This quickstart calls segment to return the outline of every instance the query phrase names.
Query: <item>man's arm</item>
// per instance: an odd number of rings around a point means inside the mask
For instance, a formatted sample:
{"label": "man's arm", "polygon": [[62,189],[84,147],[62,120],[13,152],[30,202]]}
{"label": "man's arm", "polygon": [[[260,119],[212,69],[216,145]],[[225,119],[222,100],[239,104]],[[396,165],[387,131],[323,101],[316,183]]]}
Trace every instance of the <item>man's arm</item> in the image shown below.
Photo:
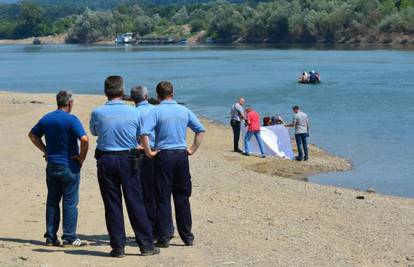
{"label": "man's arm", "polygon": [[194,138],[193,143],[190,149],[187,149],[188,155],[192,155],[198,150],[199,146],[200,146],[205,134],[205,129],[204,127],[198,119],[193,112],[189,111],[189,121],[188,126],[193,130],[195,134]]}
{"label": "man's arm", "polygon": [[295,127],[297,122],[295,118],[295,116],[290,124],[286,124],[285,127]]}
{"label": "man's arm", "polygon": [[97,136],[98,135],[96,129],[95,130],[96,119],[96,115],[94,110],[91,115],[90,122],[89,121],[90,131],[93,136]]}
{"label": "man's arm", "polygon": [[294,127],[294,122],[287,124],[285,124],[285,127]]}
{"label": "man's arm", "polygon": [[143,121],[142,125],[140,142],[144,149],[145,153],[148,158],[153,158],[157,155],[159,151],[152,151],[150,144],[149,137],[152,131],[156,128],[157,122],[157,118],[156,111],[154,110],[153,109]]}
{"label": "man's arm", "polygon": [[150,148],[150,144],[149,137],[146,135],[142,135],[140,140],[145,152],[146,156],[149,158],[153,158],[157,155],[159,151],[152,151],[151,146]]}
{"label": "man's arm", "polygon": [[237,111],[239,115],[242,120],[246,120],[246,116],[241,105],[238,103],[237,103],[235,108],[236,108]]}
{"label": "man's arm", "polygon": [[42,151],[46,160],[47,160],[47,156],[46,147],[42,139],[33,133],[31,131],[28,135],[33,144],[41,151]]}
{"label": "man's arm", "polygon": [[71,159],[78,161],[81,167],[82,167],[84,161],[85,161],[89,147],[89,139],[87,135],[83,135],[83,136],[79,138],[80,142],[80,151],[79,155],[72,156]]}
{"label": "man's arm", "polygon": [[200,133],[195,133],[194,140],[192,145],[190,149],[187,149],[188,155],[194,155],[196,151],[197,151],[201,144],[203,140],[205,133],[206,132],[198,132]]}

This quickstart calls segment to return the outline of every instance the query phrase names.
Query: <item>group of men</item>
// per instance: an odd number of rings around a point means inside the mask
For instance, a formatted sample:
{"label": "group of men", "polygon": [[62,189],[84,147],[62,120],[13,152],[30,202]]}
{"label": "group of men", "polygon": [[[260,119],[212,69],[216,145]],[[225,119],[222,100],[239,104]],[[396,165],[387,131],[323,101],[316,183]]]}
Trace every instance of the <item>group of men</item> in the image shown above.
{"label": "group of men", "polygon": [[[261,153],[261,157],[264,158],[265,154],[263,141],[260,134],[260,115],[249,106],[244,110],[243,106],[245,105],[245,99],[241,97],[232,106],[230,112],[230,122],[233,132],[233,152],[243,153],[246,157],[250,155],[250,141],[253,136],[256,138]],[[310,125],[308,115],[300,110],[300,107],[296,105],[292,108],[293,112],[293,119],[291,123],[285,124],[282,118],[278,119],[281,123],[276,124],[283,124],[287,127],[293,127],[295,131],[295,140],[297,145],[298,155],[294,158],[298,161],[307,161],[309,158],[307,139],[309,136]],[[244,120],[247,130],[244,139],[244,151],[239,148],[239,144],[241,129],[241,124]]]}
{"label": "group of men", "polygon": [[[192,246],[194,239],[192,231],[192,219],[189,199],[192,189],[188,157],[196,152],[203,139],[205,128],[191,111],[173,100],[174,94],[173,85],[169,82],[160,82],[156,88],[157,97],[161,102],[156,107],[148,103],[148,91],[143,85],[131,88],[131,98],[135,101],[136,107],[123,103],[124,89],[123,77],[110,75],[105,81],[104,89],[108,102],[104,105],[93,109],[90,120],[90,132],[98,138],[95,153],[99,186],[105,209],[105,219],[112,249],[110,256],[115,257],[123,257],[126,240],[122,202],[124,198],[130,222],[135,234],[135,239],[143,256],[155,255],[160,252],[159,248],[167,248],[174,232],[171,203],[171,195],[173,196],[176,218],[176,224],[179,235],[186,246]],[[30,139],[43,153],[47,162],[46,177],[48,191],[46,209],[46,245],[51,246],[78,247],[86,245],[76,235],[78,212],[80,171],[88,153],[89,138],[78,118],[71,113],[74,103],[72,92],[60,91],[56,97],[58,109],[47,114],[33,127],[29,134]],[[57,235],[60,219],[60,210],[59,203],[63,199],[63,227],[62,244],[58,239]],[[189,149],[186,143],[186,131],[188,127],[195,132],[193,144]],[[80,139],[80,149],[77,143]],[[44,135],[46,143],[42,140]]]}
{"label": "group of men", "polygon": [[320,74],[318,73],[313,70],[309,72],[303,71],[301,75],[299,76],[298,81],[301,83],[314,83],[312,84],[319,83],[320,81]]}

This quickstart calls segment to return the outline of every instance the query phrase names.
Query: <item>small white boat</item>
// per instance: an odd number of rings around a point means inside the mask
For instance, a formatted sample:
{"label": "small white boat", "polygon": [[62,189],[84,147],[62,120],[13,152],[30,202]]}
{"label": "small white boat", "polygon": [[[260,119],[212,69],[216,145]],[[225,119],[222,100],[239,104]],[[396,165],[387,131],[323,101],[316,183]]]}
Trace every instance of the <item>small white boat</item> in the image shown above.
{"label": "small white boat", "polygon": [[123,33],[125,34],[118,35],[115,41],[118,44],[129,44],[134,42],[135,41],[134,34],[132,33]]}

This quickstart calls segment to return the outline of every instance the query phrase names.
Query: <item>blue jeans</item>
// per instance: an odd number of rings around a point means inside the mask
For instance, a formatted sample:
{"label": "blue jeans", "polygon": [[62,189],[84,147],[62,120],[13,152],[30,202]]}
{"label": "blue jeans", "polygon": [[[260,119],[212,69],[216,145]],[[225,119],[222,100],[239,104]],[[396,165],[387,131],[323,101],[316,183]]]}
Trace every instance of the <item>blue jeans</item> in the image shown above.
{"label": "blue jeans", "polygon": [[250,153],[250,139],[254,136],[256,139],[258,143],[260,150],[261,154],[264,155],[264,146],[260,133],[260,131],[247,131],[244,141],[245,143],[245,153]]}
{"label": "blue jeans", "polygon": [[77,207],[79,200],[79,195],[80,173],[73,173],[68,166],[58,164],[48,163],[46,170],[46,179],[48,192],[47,196],[46,213],[46,230],[45,237],[49,242],[53,242],[57,241],[57,232],[59,228],[60,220],[60,202],[63,198],[63,234],[62,239],[69,242],[73,242],[77,238],[76,233],[78,213]]}
{"label": "blue jeans", "polygon": [[303,146],[304,154],[304,159],[308,160],[308,148],[307,141],[308,133],[302,133],[300,134],[295,134],[296,144],[297,142],[298,154],[298,160],[302,160],[303,158],[303,153],[302,148]]}

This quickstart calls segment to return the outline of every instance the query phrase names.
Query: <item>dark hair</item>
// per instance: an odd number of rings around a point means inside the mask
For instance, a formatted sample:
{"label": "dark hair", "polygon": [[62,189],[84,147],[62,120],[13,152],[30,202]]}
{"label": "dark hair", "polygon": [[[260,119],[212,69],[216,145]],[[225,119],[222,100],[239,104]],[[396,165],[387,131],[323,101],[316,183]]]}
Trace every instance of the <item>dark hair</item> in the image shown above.
{"label": "dark hair", "polygon": [[146,87],[140,85],[138,86],[134,86],[131,90],[130,97],[131,95],[132,101],[133,99],[135,103],[138,103],[143,101],[147,99],[148,95],[148,91]]}
{"label": "dark hair", "polygon": [[124,81],[122,77],[120,76],[108,76],[106,79],[104,84],[105,88],[105,94],[108,98],[112,99],[110,98],[122,97],[124,94]]}
{"label": "dark hair", "polygon": [[296,105],[291,108],[294,110],[298,110],[301,108],[297,105]]}
{"label": "dark hair", "polygon": [[162,81],[157,85],[156,90],[157,94],[160,99],[163,100],[173,95],[173,86],[171,82],[166,81]]}
{"label": "dark hair", "polygon": [[59,92],[58,92],[56,96],[56,100],[58,108],[60,108],[68,106],[70,101],[73,101],[73,95],[71,91],[63,90]]}
{"label": "dark hair", "polygon": [[148,98],[148,102],[153,105],[157,105],[161,103],[160,102],[157,98],[150,97],[152,98]]}

